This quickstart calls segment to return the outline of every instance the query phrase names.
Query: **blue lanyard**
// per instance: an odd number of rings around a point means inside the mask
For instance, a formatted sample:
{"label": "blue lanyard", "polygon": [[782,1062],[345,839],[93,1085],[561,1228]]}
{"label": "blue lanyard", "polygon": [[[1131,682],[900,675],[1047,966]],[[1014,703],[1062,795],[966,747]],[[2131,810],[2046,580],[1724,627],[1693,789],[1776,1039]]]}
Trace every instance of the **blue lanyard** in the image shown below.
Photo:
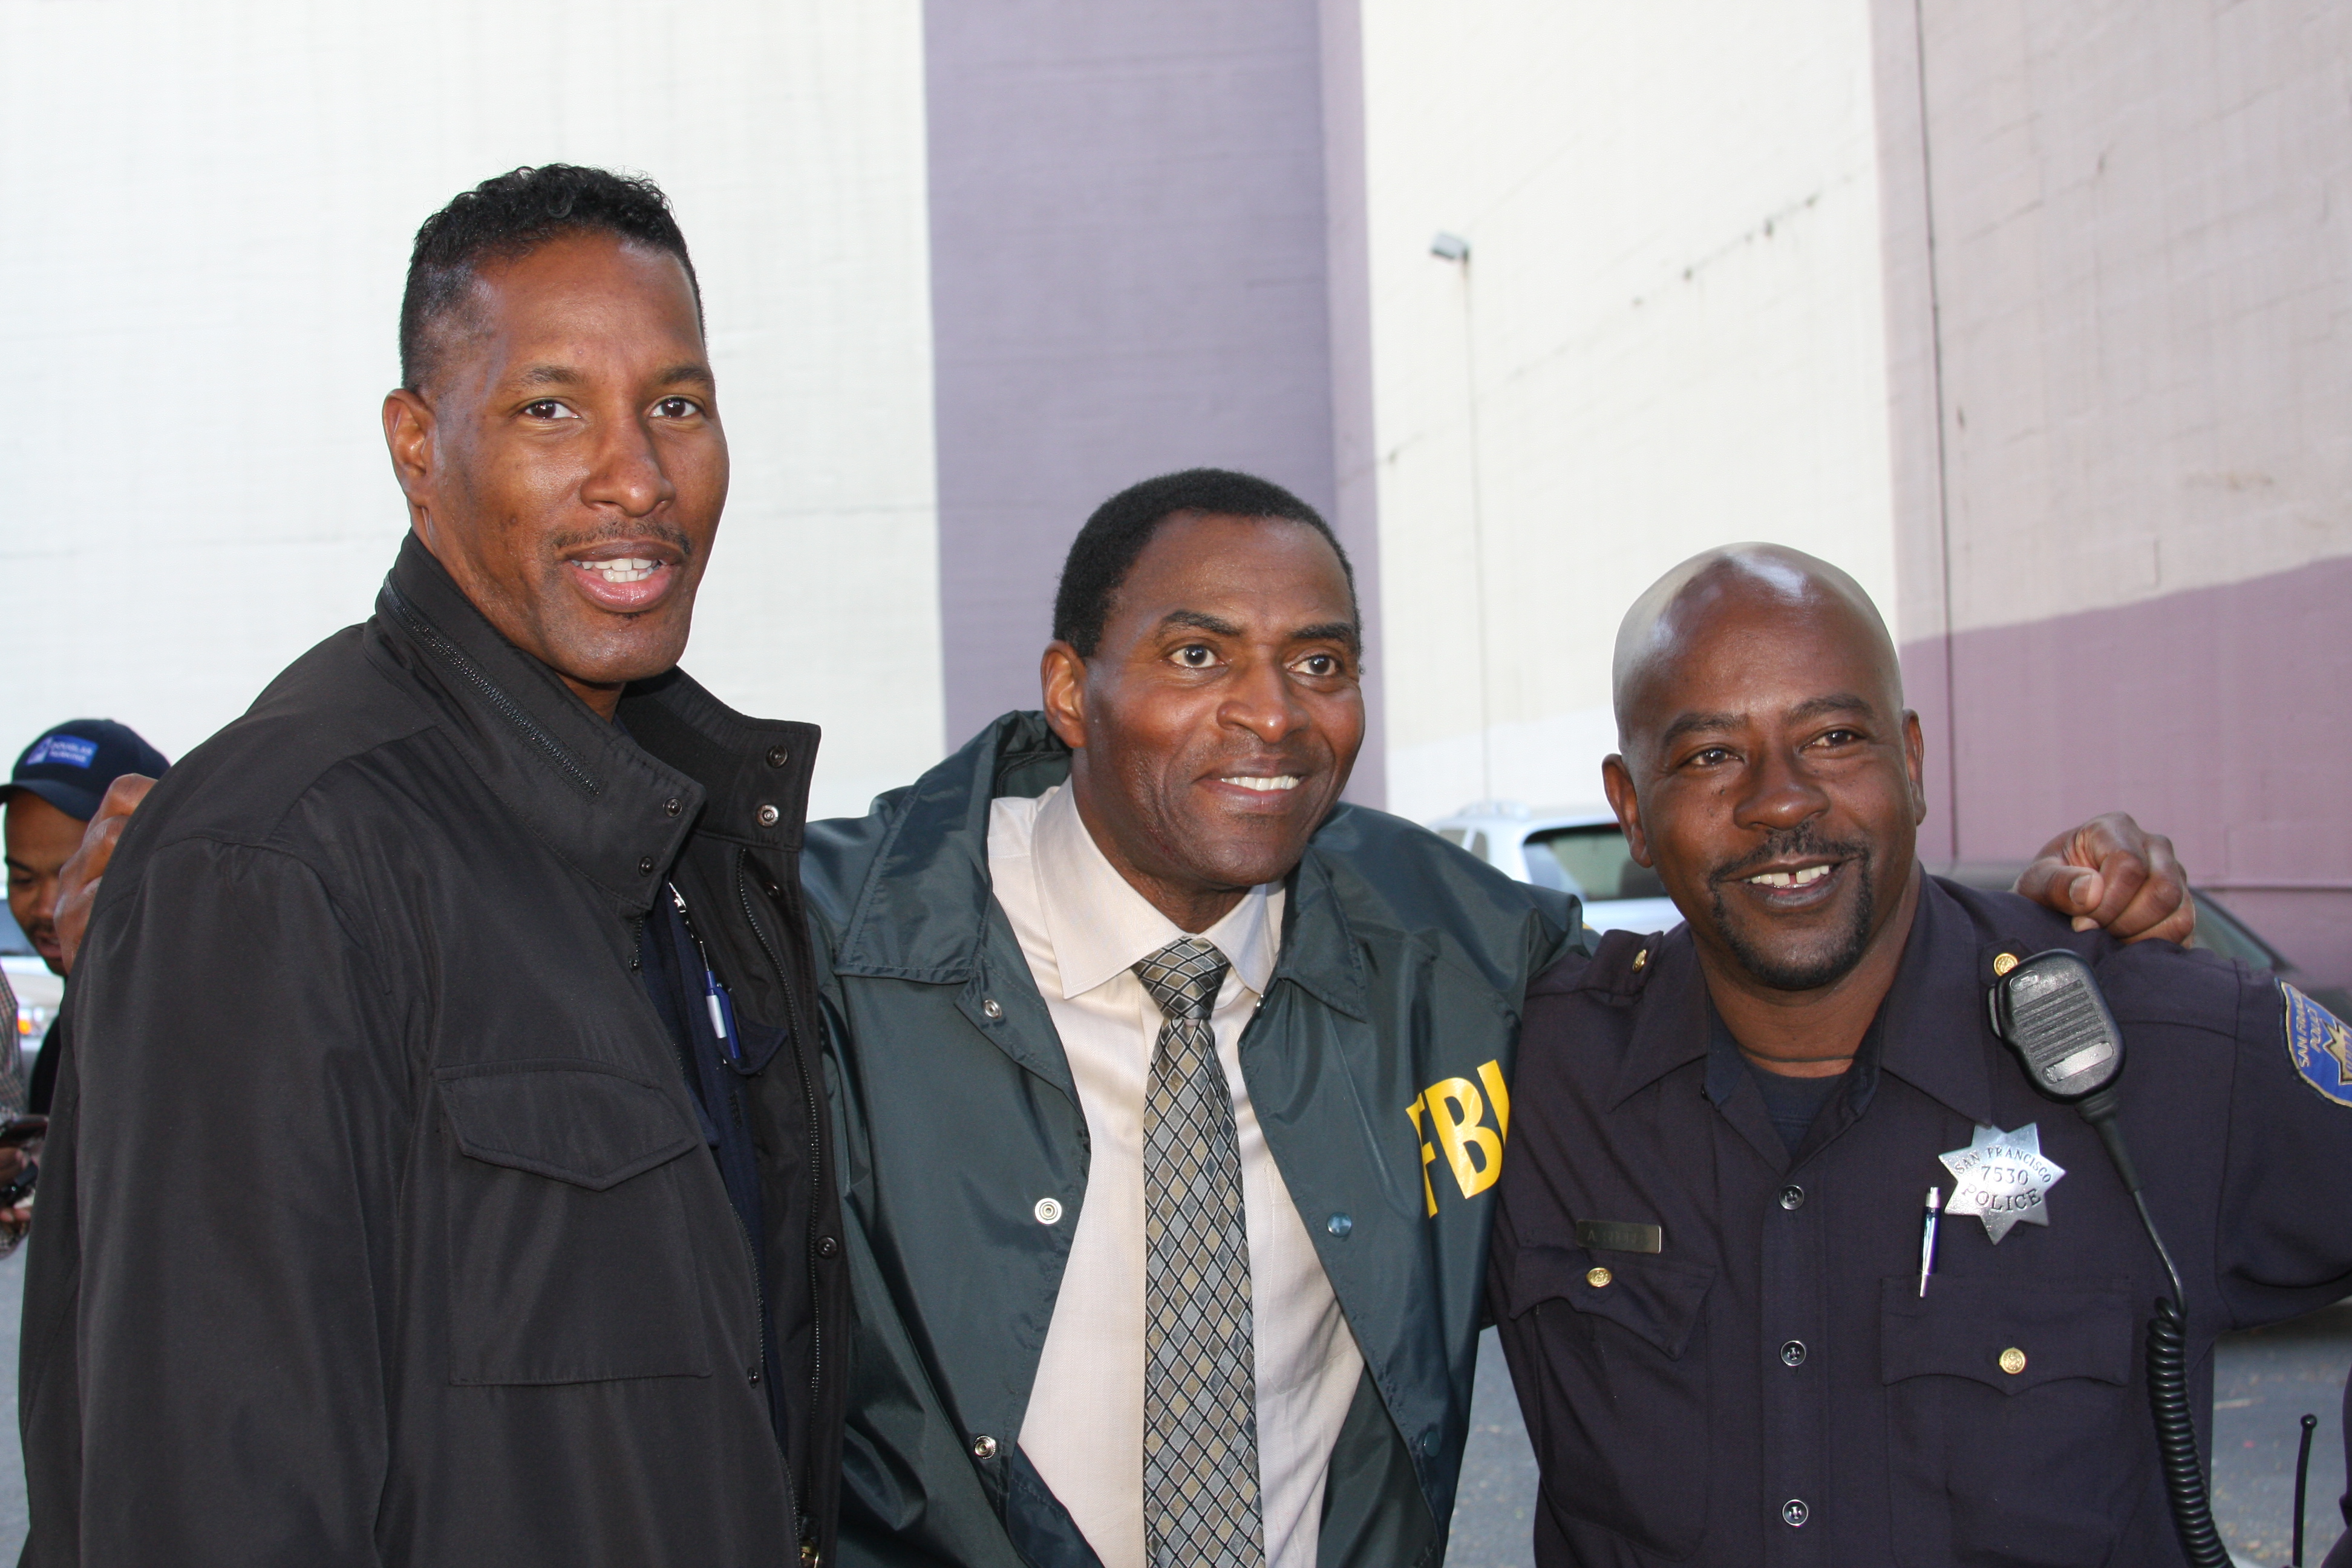
{"label": "blue lanyard", "polygon": [[676,910],[696,948],[701,963],[705,1001],[712,1028],[723,1054],[730,1066],[741,1068],[743,1061],[730,994],[712,971],[706,945],[695,929],[685,901],[673,882],[667,886]]}

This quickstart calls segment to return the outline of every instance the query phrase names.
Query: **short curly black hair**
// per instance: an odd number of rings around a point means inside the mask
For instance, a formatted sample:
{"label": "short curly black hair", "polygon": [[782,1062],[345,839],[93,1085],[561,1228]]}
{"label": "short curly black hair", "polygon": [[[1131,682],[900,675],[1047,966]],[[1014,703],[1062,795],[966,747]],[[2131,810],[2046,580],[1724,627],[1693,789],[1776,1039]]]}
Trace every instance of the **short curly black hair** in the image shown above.
{"label": "short curly black hair", "polygon": [[483,263],[516,258],[564,234],[599,230],[678,258],[694,290],[699,323],[701,297],[688,247],[663,191],[649,178],[562,163],[520,167],[460,194],[424,223],[415,239],[400,314],[399,342],[402,384],[414,392],[433,374],[440,347],[435,327],[464,303],[477,270]]}
{"label": "short curly black hair", "polygon": [[1339,557],[1349,588],[1351,619],[1361,628],[1352,565],[1332,529],[1314,509],[1283,487],[1248,474],[1204,467],[1160,476],[1132,486],[1103,502],[1088,519],[1071,545],[1060,578],[1054,608],[1053,638],[1070,645],[1083,658],[1093,658],[1108,620],[1114,597],[1161,523],[1181,512],[1292,521],[1318,531]]}

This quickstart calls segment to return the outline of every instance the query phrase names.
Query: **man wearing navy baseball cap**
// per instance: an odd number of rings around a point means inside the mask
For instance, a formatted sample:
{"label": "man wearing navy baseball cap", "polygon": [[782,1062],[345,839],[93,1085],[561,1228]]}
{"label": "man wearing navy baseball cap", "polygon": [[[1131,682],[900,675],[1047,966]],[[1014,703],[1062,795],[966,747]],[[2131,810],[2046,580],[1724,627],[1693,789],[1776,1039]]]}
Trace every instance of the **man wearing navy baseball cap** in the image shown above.
{"label": "man wearing navy baseball cap", "polygon": [[[81,719],[54,726],[33,742],[17,759],[5,786],[0,786],[0,837],[5,837],[8,907],[13,919],[53,973],[67,975],[69,959],[57,933],[56,914],[61,869],[81,843],[85,829],[115,779],[129,774],[159,777],[169,765],[163,754],[127,726],[110,720]],[[56,1067],[46,1038],[31,1082],[27,1109],[45,1115]]]}
{"label": "man wearing navy baseball cap", "polygon": [[80,719],[58,724],[38,737],[17,759],[7,784],[0,789],[0,801],[14,805],[19,791],[83,825],[95,815],[107,790],[115,779],[126,773],[159,778],[170,763],[163,754],[129,727],[110,720]]}

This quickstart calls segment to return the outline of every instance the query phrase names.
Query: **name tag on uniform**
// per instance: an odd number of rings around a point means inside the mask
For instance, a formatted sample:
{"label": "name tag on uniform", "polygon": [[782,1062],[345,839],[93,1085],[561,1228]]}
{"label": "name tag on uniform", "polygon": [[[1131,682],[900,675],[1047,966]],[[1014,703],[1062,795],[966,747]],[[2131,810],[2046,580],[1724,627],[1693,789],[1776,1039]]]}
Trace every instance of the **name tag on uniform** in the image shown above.
{"label": "name tag on uniform", "polygon": [[1577,1244],[1588,1249],[1654,1254],[1662,1253],[1662,1229],[1658,1225],[1628,1222],[1579,1221],[1576,1226]]}

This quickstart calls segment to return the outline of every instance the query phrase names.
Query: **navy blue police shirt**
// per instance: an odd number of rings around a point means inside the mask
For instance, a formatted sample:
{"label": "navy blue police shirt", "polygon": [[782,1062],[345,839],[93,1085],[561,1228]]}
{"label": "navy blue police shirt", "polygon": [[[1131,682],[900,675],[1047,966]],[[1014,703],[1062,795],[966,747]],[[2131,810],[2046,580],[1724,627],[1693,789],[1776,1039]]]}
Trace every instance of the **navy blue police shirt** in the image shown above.
{"label": "navy blue police shirt", "polygon": [[[2095,1134],[2074,1110],[2039,1098],[1987,1021],[1996,957],[2066,947],[2088,959],[2126,1037],[2120,1117],[2158,1225],[2184,1276],[2200,1441],[2210,1446],[2210,1345],[2219,1332],[2295,1317],[2352,1292],[2352,1044],[2329,1016],[2264,973],[2157,942],[2126,947],[2026,901],[1927,880],[1892,990],[1853,1066],[1793,1150],[1776,1128],[1754,1074],[1717,1028],[1688,929],[1646,939],[1617,931],[1548,973],[1529,991],[1489,1275],[1490,1300],[1544,1477],[1534,1539],[1538,1563],[1622,1568],[1641,1564],[2180,1564],[2160,1475],[2144,1369],[2147,1327],[2164,1272]],[[1946,1212],[1926,1295],[1918,1290],[1922,1215],[1927,1188],[1955,1196],[1955,1177],[1937,1157],[2030,1125],[2063,1174],[2046,1193],[2045,1225],[2013,1224],[1997,1245],[1980,1215]]]}

